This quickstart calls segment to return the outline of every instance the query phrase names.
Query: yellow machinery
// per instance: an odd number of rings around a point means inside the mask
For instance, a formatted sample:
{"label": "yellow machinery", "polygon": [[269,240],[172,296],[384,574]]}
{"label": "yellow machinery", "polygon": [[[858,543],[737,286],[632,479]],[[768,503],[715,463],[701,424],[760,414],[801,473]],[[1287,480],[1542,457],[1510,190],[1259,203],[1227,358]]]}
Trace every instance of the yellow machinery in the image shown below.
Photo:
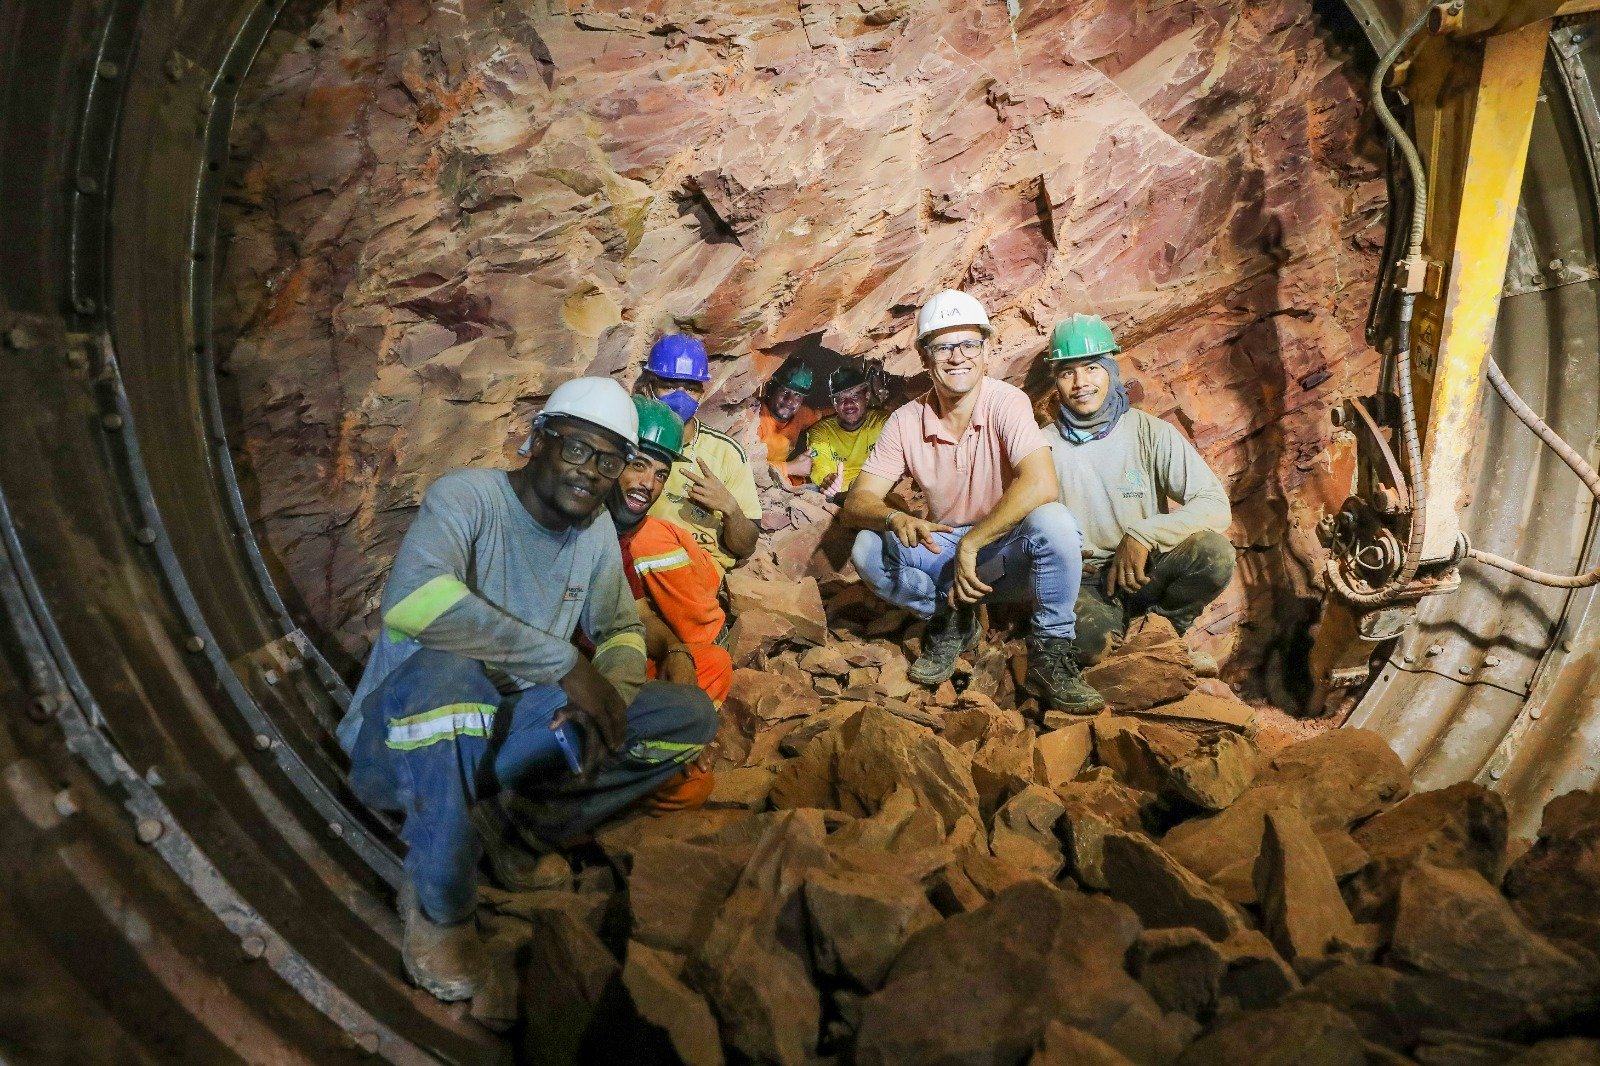
{"label": "yellow machinery", "polygon": [[[1390,245],[1369,325],[1369,338],[1385,352],[1384,370],[1376,396],[1347,400],[1333,417],[1357,439],[1358,471],[1355,492],[1338,514],[1324,519],[1318,533],[1332,555],[1323,570],[1330,596],[1311,664],[1322,704],[1370,677],[1373,645],[1400,636],[1414,619],[1419,600],[1457,589],[1460,563],[1469,559],[1560,589],[1586,587],[1600,581],[1600,572],[1572,577],[1542,573],[1471,546],[1461,529],[1460,514],[1470,482],[1484,380],[1494,386],[1519,418],[1552,447],[1592,491],[1600,488],[1593,470],[1516,397],[1490,356],[1553,19],[1600,9],[1600,0],[1455,0],[1444,4],[1407,3],[1401,33],[1375,70],[1371,97],[1403,167],[1390,183],[1400,194],[1392,211]],[[1412,130],[1406,130],[1386,105],[1385,94],[1401,94],[1410,104]]]}

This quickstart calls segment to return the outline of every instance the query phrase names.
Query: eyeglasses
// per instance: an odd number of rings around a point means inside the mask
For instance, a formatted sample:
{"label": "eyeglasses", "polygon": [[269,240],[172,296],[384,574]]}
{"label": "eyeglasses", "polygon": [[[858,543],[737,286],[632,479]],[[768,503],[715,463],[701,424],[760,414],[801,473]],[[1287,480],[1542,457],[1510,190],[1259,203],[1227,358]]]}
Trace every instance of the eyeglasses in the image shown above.
{"label": "eyeglasses", "polygon": [[942,362],[954,362],[958,356],[969,359],[976,358],[983,348],[984,342],[980,340],[966,340],[958,342],[950,342],[927,345],[927,352],[935,359]]}
{"label": "eyeglasses", "polygon": [[552,430],[547,429],[542,432],[549,438],[560,442],[560,458],[570,466],[581,467],[594,458],[599,474],[608,479],[617,479],[627,466],[628,457],[612,452],[602,451],[590,444],[577,438],[564,436]]}

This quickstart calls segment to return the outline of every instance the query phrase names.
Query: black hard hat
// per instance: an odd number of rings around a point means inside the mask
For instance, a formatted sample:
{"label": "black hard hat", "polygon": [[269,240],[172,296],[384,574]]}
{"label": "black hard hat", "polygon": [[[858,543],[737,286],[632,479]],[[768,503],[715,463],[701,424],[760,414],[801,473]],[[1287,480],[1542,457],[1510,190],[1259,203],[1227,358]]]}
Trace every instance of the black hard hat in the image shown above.
{"label": "black hard hat", "polygon": [[828,391],[831,396],[867,383],[868,379],[863,370],[857,365],[853,363],[847,363],[834,370],[830,375],[828,381]]}

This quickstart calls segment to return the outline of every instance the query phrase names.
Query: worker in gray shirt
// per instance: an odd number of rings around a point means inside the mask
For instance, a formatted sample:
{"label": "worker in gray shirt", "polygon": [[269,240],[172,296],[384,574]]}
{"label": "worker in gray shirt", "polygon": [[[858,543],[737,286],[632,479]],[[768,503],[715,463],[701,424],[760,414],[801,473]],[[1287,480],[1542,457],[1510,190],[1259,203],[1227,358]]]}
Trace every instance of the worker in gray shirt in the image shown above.
{"label": "worker in gray shirt", "polygon": [[[1235,551],[1224,534],[1231,521],[1229,502],[1220,481],[1177,427],[1131,407],[1114,355],[1121,349],[1100,317],[1078,314],[1056,326],[1045,356],[1054,375],[1057,420],[1043,431],[1053,453],[1064,504],[1084,534],[1085,571],[1077,603],[1076,641],[1082,663],[1095,662],[1135,616],[1152,611],[1168,618],[1181,635],[1228,584],[1235,566]],[[1216,660],[1191,648],[1197,673],[1215,676]]]}
{"label": "worker in gray shirt", "polygon": [[[407,882],[402,890],[403,960],[410,979],[442,1000],[469,999],[484,981],[487,959],[474,921],[481,841],[471,819],[475,802],[509,794],[536,801],[521,831],[553,846],[579,835],[678,776],[717,732],[717,713],[699,688],[646,681],[644,633],[624,572],[617,536],[603,502],[637,445],[638,419],[631,396],[610,378],[577,378],[557,388],[532,428],[526,466],[514,472],[472,468],[447,474],[431,485],[395,559],[382,600],[382,630],[338,735],[352,758],[351,787],[365,803],[402,814]],[[586,658],[572,642],[579,632],[595,650]]]}

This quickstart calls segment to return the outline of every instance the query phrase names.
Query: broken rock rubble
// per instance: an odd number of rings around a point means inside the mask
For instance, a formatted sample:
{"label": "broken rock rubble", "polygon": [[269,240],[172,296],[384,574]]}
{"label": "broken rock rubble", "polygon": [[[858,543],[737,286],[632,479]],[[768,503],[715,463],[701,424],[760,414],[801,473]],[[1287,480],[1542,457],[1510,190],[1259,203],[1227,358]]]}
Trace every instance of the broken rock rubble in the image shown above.
{"label": "broken rock rubble", "polygon": [[[1341,729],[1260,757],[1243,725],[1110,711],[1053,729],[982,692],[889,696],[869,680],[838,694],[807,679],[848,680],[854,670],[891,675],[892,649],[838,631],[812,647],[766,646],[745,690],[725,708],[742,742],[713,752],[720,778],[708,808],[608,825],[573,867],[545,858],[535,892],[486,891],[499,941],[520,951],[526,1058],[606,1053],[622,1035],[663,1061],[860,1062],[994,1061],[1153,1064],[1458,1061],[1547,1039],[1548,1054],[1571,1054],[1555,1041],[1600,1005],[1592,958],[1592,885],[1584,861],[1600,837],[1600,803],[1583,794],[1553,804],[1540,843],[1509,870],[1506,896],[1496,884],[1507,863],[1503,807],[1475,785],[1413,794],[1406,769],[1375,734]],[[504,981],[495,1002],[474,1006],[483,1017],[508,1013]]]}

